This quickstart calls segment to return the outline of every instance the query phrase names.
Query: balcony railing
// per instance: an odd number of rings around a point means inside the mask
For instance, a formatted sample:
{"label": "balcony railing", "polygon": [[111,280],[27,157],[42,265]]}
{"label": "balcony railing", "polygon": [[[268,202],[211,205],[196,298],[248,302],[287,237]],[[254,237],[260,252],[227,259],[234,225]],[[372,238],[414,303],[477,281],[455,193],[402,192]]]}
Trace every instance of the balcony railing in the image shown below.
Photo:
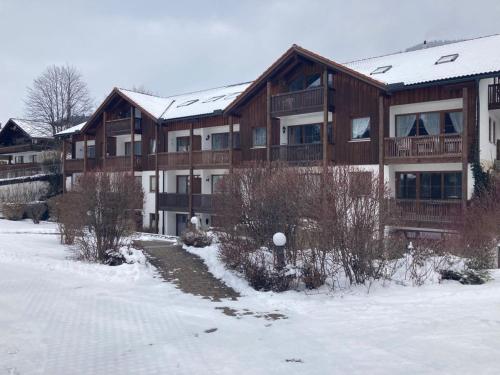
{"label": "balcony railing", "polygon": [[29,163],[7,164],[0,164],[0,179],[8,179],[12,178],[32,176],[40,174],[55,174],[60,173],[61,169],[59,162],[51,164]]}
{"label": "balcony railing", "polygon": [[[129,134],[131,133],[131,118],[130,117],[126,118],[122,118],[113,120],[106,121],[106,134],[109,136],[115,136]],[[140,123],[134,123],[134,133],[141,133]]]}
{"label": "balcony railing", "polygon": [[[274,116],[282,116],[320,111],[323,109],[324,93],[324,87],[317,87],[303,90],[278,94],[271,97],[271,114]],[[329,105],[333,105],[333,92],[329,92]]]}
{"label": "balcony railing", "polygon": [[273,146],[271,148],[271,161],[281,161],[294,164],[305,164],[312,163],[323,160],[323,145],[319,143],[315,143],[313,144],[287,145]]}
{"label": "balcony railing", "polygon": [[213,211],[212,200],[212,195],[210,194],[193,194],[193,199],[192,203],[193,205],[193,209],[195,213],[199,212],[200,213],[210,213]]}
{"label": "balcony railing", "polygon": [[[227,167],[231,164],[230,155],[230,150],[203,150],[199,151],[193,151],[192,156],[192,164],[193,168],[223,167]],[[174,169],[188,169],[190,166],[190,157],[189,152],[168,152],[166,153],[158,153],[158,167],[163,170]],[[155,155],[151,153],[148,157],[148,167],[151,171],[155,169]],[[241,150],[233,150],[233,163],[236,164],[240,163],[241,159]]]}
{"label": "balcony railing", "polygon": [[192,160],[193,166],[198,167],[222,166],[230,164],[230,150],[203,150],[201,151],[193,151],[193,158]]}
{"label": "balcony railing", "polygon": [[390,138],[385,138],[385,159],[399,159],[403,160],[413,158],[431,158],[460,157],[462,154],[462,143],[463,139],[461,135],[443,135],[427,136],[402,137]]}
{"label": "balcony railing", "polygon": [[[113,171],[130,171],[132,168],[131,156],[107,156],[105,159],[105,169]],[[134,156],[134,170],[142,170],[142,156]]]}
{"label": "balcony railing", "polygon": [[459,222],[462,214],[462,200],[417,200],[391,199],[389,202],[389,210],[393,223],[399,225],[420,223],[423,224],[450,224]]}
{"label": "balcony railing", "polygon": [[[64,167],[65,173],[76,173],[83,172],[84,170],[84,160],[82,159],[67,159],[66,158]],[[92,170],[96,168],[97,164],[95,159],[93,158],[88,158],[87,161],[87,170]]]}
{"label": "balcony railing", "polygon": [[496,83],[498,84],[492,84],[488,86],[488,108],[491,109],[500,109],[500,84]]}
{"label": "balcony railing", "polygon": [[189,152],[168,152],[164,153],[158,153],[158,164],[160,169],[176,169],[189,168],[190,161]]}
{"label": "balcony railing", "polygon": [[179,211],[184,212],[188,211],[189,207],[189,194],[167,193],[158,193],[158,199],[159,205],[158,203],[159,210],[166,211]]}

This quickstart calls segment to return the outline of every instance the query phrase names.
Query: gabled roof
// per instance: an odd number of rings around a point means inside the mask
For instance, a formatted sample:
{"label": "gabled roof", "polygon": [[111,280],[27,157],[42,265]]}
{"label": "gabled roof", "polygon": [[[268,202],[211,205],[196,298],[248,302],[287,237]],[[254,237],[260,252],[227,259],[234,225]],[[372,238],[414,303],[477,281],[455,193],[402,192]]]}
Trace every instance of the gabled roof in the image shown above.
{"label": "gabled roof", "polygon": [[268,78],[278,69],[289,61],[295,56],[299,56],[326,66],[327,67],[333,70],[339,71],[354,77],[364,82],[381,89],[386,89],[386,85],[382,82],[374,78],[354,70],[346,66],[324,57],[311,51],[294,44],[282,55],[265,71],[248,87],[238,99],[231,103],[231,105],[226,108],[226,112],[228,112],[235,108],[241,103],[250,95],[255,92],[263,86]]}
{"label": "gabled roof", "polygon": [[61,136],[67,136],[75,134],[80,132],[84,126],[85,126],[86,122],[83,122],[79,124],[66,129],[59,132],[55,135],[56,137]]}
{"label": "gabled roof", "polygon": [[[343,65],[362,74],[370,76],[387,84],[398,84],[411,85],[431,82],[500,72],[500,35],[492,35],[418,50],[398,53],[383,56],[364,59],[346,63]],[[455,57],[454,61],[435,64],[443,56]],[[391,66],[385,73],[377,74],[371,74],[378,68]]]}
{"label": "gabled roof", "polygon": [[28,137],[33,138],[43,138],[48,139],[53,138],[53,129],[51,125],[43,122],[24,119],[10,118],[4,126],[0,131],[0,136],[5,129],[9,127],[9,124],[18,126]]}

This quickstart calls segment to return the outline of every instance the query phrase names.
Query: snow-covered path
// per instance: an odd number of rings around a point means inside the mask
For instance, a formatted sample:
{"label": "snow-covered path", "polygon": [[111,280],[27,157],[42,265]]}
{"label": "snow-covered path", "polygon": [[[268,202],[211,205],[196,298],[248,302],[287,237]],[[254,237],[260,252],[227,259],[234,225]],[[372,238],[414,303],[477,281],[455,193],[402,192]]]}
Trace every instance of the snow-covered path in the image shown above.
{"label": "snow-covered path", "polygon": [[[0,374],[299,374],[500,374],[500,282],[494,281],[482,286],[463,286],[453,283],[416,288],[402,287],[381,288],[368,295],[358,292],[343,297],[322,295],[250,293],[236,301],[212,302],[186,294],[154,277],[153,271],[142,265],[111,267],[85,264],[68,259],[70,253],[59,244],[54,232],[53,224],[12,223],[0,220]],[[227,306],[244,313],[244,309],[263,313],[278,310],[289,318],[273,321],[249,315],[229,316],[214,308]],[[204,331],[218,328],[210,334]]]}

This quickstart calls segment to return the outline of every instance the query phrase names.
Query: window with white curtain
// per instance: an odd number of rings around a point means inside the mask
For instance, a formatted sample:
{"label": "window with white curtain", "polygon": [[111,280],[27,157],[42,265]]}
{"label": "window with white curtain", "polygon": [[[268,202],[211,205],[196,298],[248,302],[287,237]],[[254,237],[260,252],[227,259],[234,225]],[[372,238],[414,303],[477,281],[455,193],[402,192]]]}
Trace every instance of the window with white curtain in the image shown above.
{"label": "window with white curtain", "polygon": [[267,129],[264,127],[253,128],[253,147],[265,147],[267,142],[267,138],[266,135]]}
{"label": "window with white curtain", "polygon": [[352,135],[351,139],[354,140],[365,140],[370,138],[370,117],[364,117],[362,118],[356,118],[352,119]]}

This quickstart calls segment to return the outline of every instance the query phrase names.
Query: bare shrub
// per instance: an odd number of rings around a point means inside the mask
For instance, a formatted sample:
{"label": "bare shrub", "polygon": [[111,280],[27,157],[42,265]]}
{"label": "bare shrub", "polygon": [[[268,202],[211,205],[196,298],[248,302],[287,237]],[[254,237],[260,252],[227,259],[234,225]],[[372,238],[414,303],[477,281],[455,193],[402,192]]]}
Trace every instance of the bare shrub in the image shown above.
{"label": "bare shrub", "polygon": [[83,218],[86,214],[82,206],[84,202],[81,202],[82,196],[79,194],[75,194],[72,190],[62,195],[55,196],[48,201],[50,215],[58,224],[59,231],[61,236],[61,243],[68,245],[74,244],[76,237],[82,234],[83,228]]}
{"label": "bare shrub", "polygon": [[4,186],[0,191],[0,201],[2,205],[2,212],[5,218],[12,220],[20,220],[29,215],[28,209],[30,204],[35,203],[43,196],[45,195],[47,190],[45,185],[36,182],[32,183],[26,183]]}
{"label": "bare shrub", "polygon": [[[85,174],[79,178],[74,186],[71,194],[64,194],[59,202],[59,219],[64,227],[69,230],[69,235],[76,235],[75,241],[80,251],[80,257],[86,260],[106,263],[112,252],[116,252],[123,244],[123,240],[136,229],[136,211],[142,209],[143,199],[143,192],[141,186],[132,175],[123,173],[95,172],[90,174]],[[71,215],[66,213],[72,210]]]}
{"label": "bare shrub", "polygon": [[39,223],[43,218],[47,216],[48,212],[48,207],[46,203],[44,202],[33,202],[26,205],[26,215],[32,220],[34,224],[39,224]]}
{"label": "bare shrub", "polygon": [[60,173],[61,167],[61,152],[56,150],[46,150],[41,152],[38,156],[38,160],[42,168],[42,172],[46,174],[56,174]]}
{"label": "bare shrub", "polygon": [[209,246],[212,242],[211,237],[207,235],[207,233],[201,230],[194,228],[189,228],[181,234],[181,241],[188,246],[200,247],[204,247]]}

